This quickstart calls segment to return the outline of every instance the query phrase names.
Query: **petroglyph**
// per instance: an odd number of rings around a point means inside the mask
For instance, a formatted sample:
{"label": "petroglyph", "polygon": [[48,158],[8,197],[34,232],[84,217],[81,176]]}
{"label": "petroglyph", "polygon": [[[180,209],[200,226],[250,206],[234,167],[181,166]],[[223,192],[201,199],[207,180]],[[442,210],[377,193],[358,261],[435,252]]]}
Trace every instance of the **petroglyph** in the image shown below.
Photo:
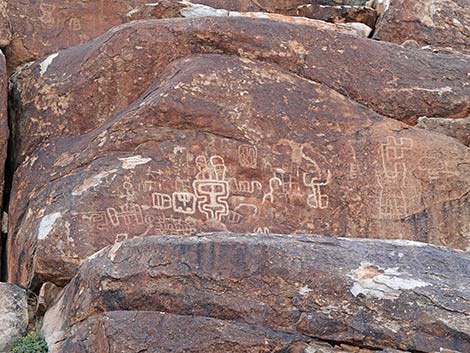
{"label": "petroglyph", "polygon": [[413,141],[408,138],[396,138],[393,136],[387,136],[385,142],[381,143],[380,147],[381,169],[378,173],[377,180],[381,188],[379,198],[379,217],[382,219],[393,219],[405,216],[408,212],[407,196],[405,196],[404,188],[406,188],[407,172],[407,166],[405,162],[405,154],[413,148]]}

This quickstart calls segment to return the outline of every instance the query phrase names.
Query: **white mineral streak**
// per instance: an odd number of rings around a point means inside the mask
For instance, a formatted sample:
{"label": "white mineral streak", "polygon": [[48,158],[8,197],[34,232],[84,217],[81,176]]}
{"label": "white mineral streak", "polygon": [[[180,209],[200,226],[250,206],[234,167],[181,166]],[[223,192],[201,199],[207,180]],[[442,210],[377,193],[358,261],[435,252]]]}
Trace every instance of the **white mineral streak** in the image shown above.
{"label": "white mineral streak", "polygon": [[416,288],[428,286],[429,284],[425,282],[411,278],[409,274],[397,272],[397,268],[389,268],[382,270],[374,265],[370,264],[361,264],[361,267],[353,271],[350,276],[355,282],[350,290],[350,291],[355,297],[361,294],[381,299],[397,299],[400,295],[402,291],[411,290]]}
{"label": "white mineral streak", "polygon": [[40,74],[43,75],[47,72],[48,68],[52,63],[55,58],[60,54],[56,53],[49,56],[43,61],[41,62],[40,67]]}
{"label": "white mineral streak", "polygon": [[47,238],[57,220],[61,218],[61,216],[62,216],[60,212],[57,212],[50,214],[43,217],[39,225],[38,234],[38,238],[39,240],[43,240]]}
{"label": "white mineral streak", "polygon": [[180,2],[186,6],[180,10],[180,14],[184,17],[188,18],[205,17],[243,17],[267,19],[294,24],[303,25],[309,25],[321,29],[332,30],[344,32],[361,37],[368,37],[372,30],[370,27],[362,23],[354,23],[334,24],[319,20],[311,19],[303,17],[295,17],[263,12],[243,12],[231,11],[220,9],[216,9],[209,6],[197,4],[193,4],[188,1],[184,0]]}
{"label": "white mineral streak", "polygon": [[81,195],[86,191],[93,187],[95,187],[101,184],[103,179],[110,175],[116,173],[117,169],[107,171],[103,171],[97,174],[85,179],[82,184],[78,186],[73,189],[72,194],[73,196],[77,196]]}
{"label": "white mineral streak", "polygon": [[137,156],[133,156],[124,158],[119,158],[119,159],[122,163],[122,168],[125,169],[134,169],[136,166],[145,164],[151,161],[153,159],[149,158],[144,158],[140,155],[135,155]]}

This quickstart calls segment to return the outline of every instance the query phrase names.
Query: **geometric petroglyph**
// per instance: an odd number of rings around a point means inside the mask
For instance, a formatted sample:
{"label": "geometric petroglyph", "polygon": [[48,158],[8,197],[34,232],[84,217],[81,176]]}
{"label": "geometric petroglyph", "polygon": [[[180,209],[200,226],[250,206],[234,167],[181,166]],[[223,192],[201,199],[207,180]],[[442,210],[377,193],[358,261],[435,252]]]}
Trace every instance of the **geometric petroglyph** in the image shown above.
{"label": "geometric petroglyph", "polygon": [[382,219],[393,219],[405,216],[408,212],[408,205],[407,198],[402,187],[406,187],[407,175],[407,167],[405,163],[406,152],[410,151],[413,146],[413,141],[408,138],[396,138],[393,136],[386,136],[386,142],[380,144],[381,167],[383,169],[377,173],[378,184],[381,188],[379,196],[379,217]]}
{"label": "geometric petroglyph", "polygon": [[238,150],[239,160],[240,166],[248,168],[253,168],[254,170],[257,166],[257,149],[255,146],[247,145],[241,145]]}

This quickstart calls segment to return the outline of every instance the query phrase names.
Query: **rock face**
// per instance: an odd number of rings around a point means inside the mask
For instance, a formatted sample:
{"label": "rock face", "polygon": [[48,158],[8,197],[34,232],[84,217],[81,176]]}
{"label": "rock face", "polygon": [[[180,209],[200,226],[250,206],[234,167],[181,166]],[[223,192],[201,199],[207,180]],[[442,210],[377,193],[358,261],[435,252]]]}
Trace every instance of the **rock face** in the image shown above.
{"label": "rock face", "polygon": [[411,39],[415,40],[422,45],[430,45],[434,47],[441,48],[451,47],[458,51],[468,54],[470,54],[470,4],[468,0],[395,0],[389,2],[388,8],[377,26],[374,38],[376,39],[398,43]]}
{"label": "rock face", "polygon": [[[89,318],[82,324],[77,325],[72,336],[54,350],[58,352],[69,353],[93,353],[97,352],[116,353],[131,353],[140,352],[163,353],[171,352],[176,353],[192,352],[197,353],[308,353],[316,352],[321,353],[346,353],[351,351],[332,346],[326,343],[320,343],[307,336],[296,335],[231,321],[213,319],[213,318],[176,315],[157,312],[129,311],[116,311]],[[354,350],[358,353],[370,353],[370,350]],[[393,350],[375,351],[381,353],[391,352]]]}
{"label": "rock face", "polygon": [[[54,53],[59,50],[89,41],[114,26],[137,19],[170,17],[177,16],[178,9],[185,1],[173,0],[164,0],[152,3],[145,0],[118,0],[110,2],[96,1],[54,0],[39,1],[21,0],[10,1],[0,0],[0,47],[5,46],[10,71],[22,64]],[[193,3],[205,4],[217,8],[238,11],[265,11],[284,14],[295,14],[298,6],[309,2],[305,0],[192,0]]]}
{"label": "rock face", "polygon": [[13,80],[12,91],[13,121],[15,125],[15,149],[17,164],[34,149],[38,142],[48,137],[84,133],[96,127],[144,93],[150,83],[157,78],[168,64],[177,59],[200,53],[225,53],[270,62],[308,79],[325,84],[385,116],[413,123],[420,116],[451,118],[464,118],[470,112],[468,76],[470,72],[470,58],[466,56],[452,56],[401,48],[396,46],[302,26],[264,20],[238,18],[207,18],[136,22],[119,27],[90,43],[61,52],[21,69]]}
{"label": "rock face", "polygon": [[[151,83],[149,89],[128,106],[100,126],[81,136],[49,137],[16,171],[10,204],[9,279],[24,286],[35,287],[46,280],[62,285],[73,276],[80,261],[103,247],[126,238],[160,234],[175,234],[186,236],[199,232],[218,231],[269,233],[322,233],[341,236],[412,239],[464,249],[469,246],[468,227],[469,151],[455,140],[408,126],[395,120],[381,117],[326,87],[292,74],[273,65],[222,55],[202,55],[176,61]],[[75,133],[99,123],[86,113],[87,121],[75,120],[63,111],[58,117],[65,124],[47,133]],[[117,80],[102,76],[100,89],[110,98],[117,95],[110,90],[119,89],[121,98],[130,93]],[[75,86],[68,97],[84,91]],[[69,101],[69,107],[88,108]],[[108,67],[101,59],[93,65]],[[91,103],[99,103],[99,92]],[[58,74],[51,65],[50,76]],[[136,85],[142,84],[143,80],[134,80]],[[88,85],[90,95],[96,94]]]}
{"label": "rock face", "polygon": [[24,334],[28,325],[28,308],[26,291],[10,284],[0,283],[0,352],[9,352],[9,348],[14,341],[20,336]]}
{"label": "rock face", "polygon": [[426,130],[438,132],[455,138],[467,146],[470,146],[470,117],[463,119],[452,119],[434,118],[420,117],[417,126],[426,129]]}
{"label": "rock face", "polygon": [[[46,314],[44,330],[53,353],[60,347],[60,343],[83,322],[96,316],[106,326],[108,312],[123,310],[151,311],[182,315],[201,316],[224,320],[338,342],[359,342],[368,347],[387,347],[412,351],[433,352],[441,348],[468,352],[470,348],[470,328],[468,324],[470,286],[470,254],[418,243],[369,240],[350,240],[317,236],[278,236],[219,234],[196,237],[151,237],[135,239],[119,243],[96,254],[82,265],[78,274],[69,284],[55,307]],[[127,318],[118,312],[117,317]]]}
{"label": "rock face", "polygon": [[[7,103],[7,79],[5,58],[0,50],[0,199],[3,203],[3,194],[5,175],[5,165],[7,157],[7,152],[9,132],[8,126]],[[0,222],[2,221],[1,204],[0,205]],[[1,235],[0,238],[0,252],[2,247],[1,242]],[[0,270],[2,261],[0,255]],[[0,14],[1,12],[1,4],[0,2]],[[0,37],[1,39],[1,32]]]}
{"label": "rock face", "polygon": [[296,14],[309,18],[318,19],[335,23],[352,22],[364,23],[371,28],[374,28],[377,20],[377,13],[373,8],[362,6],[331,6],[307,4],[299,7]]}

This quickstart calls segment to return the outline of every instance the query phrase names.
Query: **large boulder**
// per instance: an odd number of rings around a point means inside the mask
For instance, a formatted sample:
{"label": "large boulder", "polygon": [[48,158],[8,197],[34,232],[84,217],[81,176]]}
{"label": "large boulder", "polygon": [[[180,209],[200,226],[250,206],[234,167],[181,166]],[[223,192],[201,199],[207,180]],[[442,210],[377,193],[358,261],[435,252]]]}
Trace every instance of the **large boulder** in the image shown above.
{"label": "large boulder", "polygon": [[[56,52],[56,51],[89,41],[114,26],[137,19],[179,16],[178,9],[188,1],[172,0],[165,0],[154,2],[142,0],[88,1],[64,0],[44,0],[40,1],[20,0],[10,1],[0,0],[0,47],[6,46],[6,52],[10,71],[22,64]],[[191,2],[209,5],[216,8],[239,11],[265,11],[286,14],[295,14],[298,5],[308,4],[308,0],[195,0]]]}
{"label": "large boulder", "polygon": [[470,291],[470,254],[413,242],[368,240],[355,240],[318,236],[276,236],[224,234],[213,234],[193,237],[154,237],[138,238],[118,243],[99,252],[85,262],[53,308],[46,313],[43,330],[53,352],[82,323],[94,316],[120,310],[150,311],[181,315],[199,316],[231,321],[333,342],[339,342],[377,349],[387,347],[411,351],[430,352],[448,349],[464,352],[470,351],[469,301]]}
{"label": "large boulder", "polygon": [[[49,138],[16,169],[9,212],[9,281],[35,288],[45,281],[64,284],[74,275],[81,260],[108,245],[126,238],[160,234],[190,235],[197,232],[222,231],[268,233],[324,233],[338,236],[411,239],[465,249],[469,247],[469,150],[455,140],[442,135],[430,133],[381,116],[351,101],[327,87],[292,74],[273,65],[224,55],[203,55],[175,61],[152,83],[150,88],[127,107],[87,134]],[[123,99],[125,90],[116,76],[112,81],[106,74],[117,71],[104,65],[102,76],[95,78],[109,99],[118,94]],[[77,132],[79,128],[87,129],[98,121],[74,120],[85,124],[73,126],[73,115],[64,114],[57,118],[64,122],[47,131]],[[94,103],[81,96],[80,104],[69,103],[78,110]],[[132,83],[137,85],[144,80],[134,79]],[[99,104],[99,94],[91,100]],[[70,97],[78,93],[72,87]],[[91,86],[86,94],[94,94]]]}
{"label": "large boulder", "polygon": [[4,283],[0,283],[0,352],[9,352],[9,349],[12,343],[25,333],[28,325],[28,304],[26,291],[11,284]]}
{"label": "large boulder", "polygon": [[449,47],[466,54],[470,54],[470,2],[466,0],[395,0],[387,2],[388,7],[377,26],[374,37],[376,39],[398,43],[402,43],[407,40],[414,40],[421,45],[430,45],[437,48],[445,48]]}
{"label": "large boulder", "polygon": [[353,22],[363,23],[373,29],[377,20],[377,13],[375,9],[364,6],[336,6],[316,5],[309,4],[298,7],[297,14],[304,17],[323,20],[336,23]]}
{"label": "large boulder", "polygon": [[143,94],[153,80],[159,76],[169,63],[177,59],[200,53],[223,53],[273,63],[300,76],[326,85],[383,115],[407,122],[415,122],[419,117],[464,118],[470,113],[469,94],[470,56],[436,54],[427,51],[406,49],[395,45],[368,40],[330,31],[269,20],[224,17],[220,18],[205,18],[137,21],[118,27],[89,43],[54,54],[45,59],[24,67],[12,78],[11,93],[12,121],[15,126],[15,146],[14,151],[17,166],[44,139],[54,136],[82,134],[95,128]]}

